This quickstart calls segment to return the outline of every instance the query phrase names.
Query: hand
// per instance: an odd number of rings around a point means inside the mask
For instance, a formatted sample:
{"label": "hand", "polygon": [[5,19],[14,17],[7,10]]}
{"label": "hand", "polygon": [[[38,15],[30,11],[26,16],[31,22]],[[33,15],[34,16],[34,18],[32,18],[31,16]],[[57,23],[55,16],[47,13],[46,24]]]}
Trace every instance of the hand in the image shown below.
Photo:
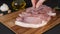
{"label": "hand", "polygon": [[33,7],[37,8],[41,5],[42,5],[45,0],[31,0],[32,2]]}

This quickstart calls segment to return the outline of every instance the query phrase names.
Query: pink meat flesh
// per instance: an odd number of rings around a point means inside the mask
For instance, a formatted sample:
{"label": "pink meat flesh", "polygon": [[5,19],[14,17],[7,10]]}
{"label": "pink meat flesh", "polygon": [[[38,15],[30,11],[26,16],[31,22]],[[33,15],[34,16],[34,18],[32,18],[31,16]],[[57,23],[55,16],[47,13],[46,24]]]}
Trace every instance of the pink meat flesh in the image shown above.
{"label": "pink meat flesh", "polygon": [[39,24],[43,22],[41,21],[47,21],[48,22],[51,18],[52,17],[47,14],[49,11],[53,11],[52,10],[50,7],[43,5],[38,8],[33,8],[31,7],[26,9],[26,11],[21,13],[20,15],[19,13],[19,17],[15,20],[19,21],[23,21],[25,23],[35,24]]}

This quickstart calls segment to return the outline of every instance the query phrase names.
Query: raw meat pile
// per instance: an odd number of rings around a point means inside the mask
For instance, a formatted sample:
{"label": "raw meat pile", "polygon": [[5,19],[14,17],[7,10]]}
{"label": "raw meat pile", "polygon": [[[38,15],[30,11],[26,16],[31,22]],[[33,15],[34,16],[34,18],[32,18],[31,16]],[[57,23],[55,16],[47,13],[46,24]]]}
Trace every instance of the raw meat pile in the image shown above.
{"label": "raw meat pile", "polygon": [[41,27],[47,24],[47,23],[51,18],[51,16],[55,16],[56,14],[57,13],[53,13],[51,8],[45,5],[40,6],[39,8],[35,8],[31,7],[26,9],[26,11],[21,13],[20,15],[19,13],[19,17],[16,18],[16,20],[15,24],[20,26],[25,27],[36,28]]}

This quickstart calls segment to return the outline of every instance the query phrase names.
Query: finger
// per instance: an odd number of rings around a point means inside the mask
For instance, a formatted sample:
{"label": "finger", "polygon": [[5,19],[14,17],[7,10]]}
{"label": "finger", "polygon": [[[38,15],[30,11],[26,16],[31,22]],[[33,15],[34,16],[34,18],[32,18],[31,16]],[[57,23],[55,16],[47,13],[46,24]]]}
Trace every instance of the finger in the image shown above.
{"label": "finger", "polygon": [[31,0],[33,7],[36,7],[36,0]]}
{"label": "finger", "polygon": [[39,0],[36,5],[36,9],[37,8],[42,5],[45,0]]}

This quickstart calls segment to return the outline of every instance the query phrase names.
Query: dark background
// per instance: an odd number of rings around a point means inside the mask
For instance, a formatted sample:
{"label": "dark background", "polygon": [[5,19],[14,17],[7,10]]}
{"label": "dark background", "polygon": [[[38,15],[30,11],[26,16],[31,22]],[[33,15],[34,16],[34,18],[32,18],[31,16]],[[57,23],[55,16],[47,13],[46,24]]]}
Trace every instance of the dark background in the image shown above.
{"label": "dark background", "polygon": [[0,34],[15,34],[15,33],[4,25],[0,22]]}

